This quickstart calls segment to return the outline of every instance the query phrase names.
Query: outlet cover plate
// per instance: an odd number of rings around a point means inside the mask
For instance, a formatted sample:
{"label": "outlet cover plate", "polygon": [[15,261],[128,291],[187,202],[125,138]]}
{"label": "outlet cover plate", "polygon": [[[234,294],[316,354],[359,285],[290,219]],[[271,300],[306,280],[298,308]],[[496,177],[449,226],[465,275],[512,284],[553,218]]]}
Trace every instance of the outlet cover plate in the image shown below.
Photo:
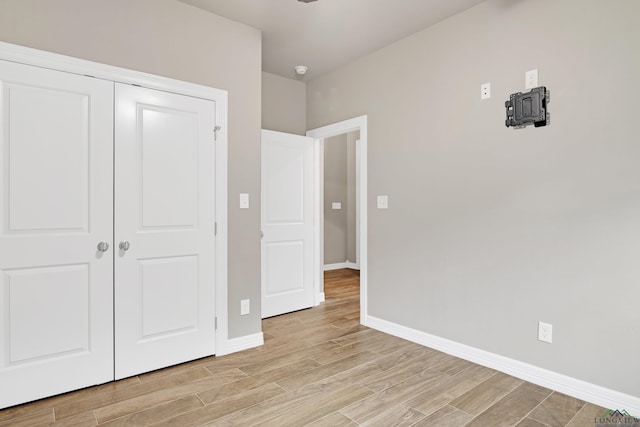
{"label": "outlet cover plate", "polygon": [[532,89],[538,87],[538,69],[532,69],[534,70],[530,70],[525,73],[525,89]]}
{"label": "outlet cover plate", "polygon": [[491,97],[491,85],[490,83],[486,83],[481,85],[481,100],[488,99]]}
{"label": "outlet cover plate", "polygon": [[539,322],[538,336],[538,340],[549,343],[552,343],[552,325],[547,323],[541,322]]}

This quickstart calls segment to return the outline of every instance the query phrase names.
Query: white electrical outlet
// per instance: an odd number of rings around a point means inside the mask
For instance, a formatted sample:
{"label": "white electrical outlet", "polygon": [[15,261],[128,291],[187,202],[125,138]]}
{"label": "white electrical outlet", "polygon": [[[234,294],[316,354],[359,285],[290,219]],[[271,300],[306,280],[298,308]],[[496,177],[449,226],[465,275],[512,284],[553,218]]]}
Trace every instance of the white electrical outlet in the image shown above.
{"label": "white electrical outlet", "polygon": [[486,83],[481,85],[481,100],[488,99],[491,97],[491,85],[490,83]]}
{"label": "white electrical outlet", "polygon": [[240,314],[242,315],[246,315],[250,314],[250,300],[248,299],[243,299],[245,300],[241,300],[241,310]]}
{"label": "white electrical outlet", "polygon": [[549,343],[552,343],[552,325],[547,323],[541,322],[539,322],[538,339],[538,340]]}
{"label": "white electrical outlet", "polygon": [[538,69],[532,69],[534,70],[530,70],[525,73],[525,89],[532,89],[538,87]]}

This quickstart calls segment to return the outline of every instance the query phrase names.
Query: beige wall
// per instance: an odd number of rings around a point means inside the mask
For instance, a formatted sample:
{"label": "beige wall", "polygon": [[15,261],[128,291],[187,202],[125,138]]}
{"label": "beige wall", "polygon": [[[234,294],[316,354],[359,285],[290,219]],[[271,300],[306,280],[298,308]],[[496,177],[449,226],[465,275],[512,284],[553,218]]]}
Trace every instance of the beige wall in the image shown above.
{"label": "beige wall", "polygon": [[288,133],[302,135],[306,135],[306,86],[304,82],[283,77],[262,71],[262,128],[265,129]]}
{"label": "beige wall", "polygon": [[[347,260],[347,160],[347,134],[325,139],[324,144],[324,265],[343,263]],[[341,202],[341,209],[332,209],[332,202]]]}
{"label": "beige wall", "polygon": [[[12,43],[227,90],[229,97],[229,338],[237,337],[260,332],[260,243],[259,239],[261,90],[261,35],[259,31],[172,0],[1,0],[0,5],[0,41]],[[238,196],[240,192],[251,194],[251,210],[238,210]],[[247,316],[239,316],[240,299],[251,298],[252,313]]]}
{"label": "beige wall", "polygon": [[[640,311],[637,306],[640,299],[640,149],[636,103],[640,96],[640,25],[640,3],[636,0],[490,0],[307,84],[308,128],[314,128],[361,115],[368,114],[369,312],[372,316],[640,397]],[[510,93],[524,90],[524,72],[539,67],[541,83],[551,89],[551,125],[545,128],[506,129],[504,103]],[[553,324],[554,342],[550,345],[537,340],[538,320]],[[375,195],[389,195],[389,210],[376,210]],[[492,99],[479,100],[481,83],[492,83]]]}
{"label": "beige wall", "polygon": [[[355,142],[360,132],[351,132],[325,139],[323,143],[324,151],[324,158],[323,162],[324,176],[324,264],[334,264],[347,262],[356,263],[356,157]],[[332,202],[340,202],[342,207],[338,210],[332,209]]]}

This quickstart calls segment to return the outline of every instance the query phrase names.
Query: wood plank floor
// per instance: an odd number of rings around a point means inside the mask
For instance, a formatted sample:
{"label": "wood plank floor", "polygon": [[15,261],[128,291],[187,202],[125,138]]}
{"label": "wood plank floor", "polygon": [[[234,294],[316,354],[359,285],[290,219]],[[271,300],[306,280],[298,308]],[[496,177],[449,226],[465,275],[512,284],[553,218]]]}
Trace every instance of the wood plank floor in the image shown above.
{"label": "wood plank floor", "polygon": [[265,346],[222,357],[211,357],[135,377],[54,397],[0,411],[0,426],[145,426],[149,425],[186,426],[436,426],[517,426],[521,427],[594,426],[594,417],[603,415],[604,409],[419,345],[359,325],[359,275],[351,269],[326,272],[325,302],[318,307],[264,320]]}

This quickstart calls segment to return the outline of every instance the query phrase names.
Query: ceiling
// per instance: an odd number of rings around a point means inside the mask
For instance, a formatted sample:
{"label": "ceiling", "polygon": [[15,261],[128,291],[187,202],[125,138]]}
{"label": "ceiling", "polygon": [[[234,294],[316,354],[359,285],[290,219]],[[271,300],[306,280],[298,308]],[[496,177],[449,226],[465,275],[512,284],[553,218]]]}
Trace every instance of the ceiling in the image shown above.
{"label": "ceiling", "polygon": [[294,66],[299,65],[309,66],[304,80],[312,79],[469,8],[484,0],[321,0],[305,3],[294,0],[179,0],[235,21],[240,22],[261,30],[263,35],[263,71],[291,78],[301,78],[295,74]]}

